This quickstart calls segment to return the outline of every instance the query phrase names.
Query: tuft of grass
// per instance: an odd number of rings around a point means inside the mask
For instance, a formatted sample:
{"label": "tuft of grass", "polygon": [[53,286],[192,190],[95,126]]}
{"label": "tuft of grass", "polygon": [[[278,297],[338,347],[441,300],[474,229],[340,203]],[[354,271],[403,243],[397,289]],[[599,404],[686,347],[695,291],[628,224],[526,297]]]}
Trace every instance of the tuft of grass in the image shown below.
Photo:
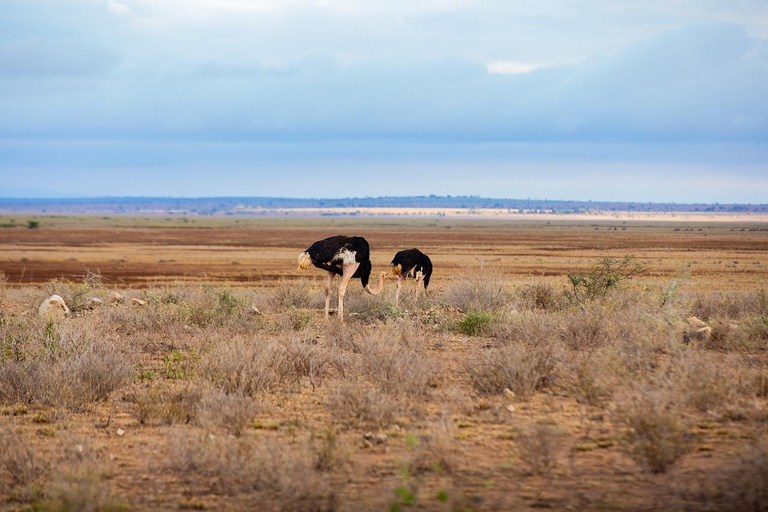
{"label": "tuft of grass", "polygon": [[472,385],[478,392],[490,394],[501,393],[506,387],[522,398],[529,398],[537,391],[551,385],[555,379],[556,361],[556,348],[553,344],[531,345],[519,343],[489,350],[478,356],[474,356],[465,361],[465,367]]}
{"label": "tuft of grass", "polygon": [[535,475],[548,474],[556,467],[558,455],[562,449],[563,445],[563,434],[556,425],[552,425],[548,423],[536,423],[530,431],[522,433],[519,438],[520,450],[520,457],[527,469],[528,474]]}
{"label": "tuft of grass", "polygon": [[693,448],[687,432],[688,428],[681,420],[679,412],[673,406],[668,392],[646,387],[634,389],[630,396],[626,396],[618,403],[618,417],[630,428],[622,440],[621,446],[626,453],[648,471],[655,473],[664,473],[682,457]]}
{"label": "tuft of grass", "polygon": [[495,319],[494,315],[485,311],[478,311],[470,310],[465,316],[464,318],[456,323],[456,330],[461,333],[470,336],[474,336],[488,334]]}

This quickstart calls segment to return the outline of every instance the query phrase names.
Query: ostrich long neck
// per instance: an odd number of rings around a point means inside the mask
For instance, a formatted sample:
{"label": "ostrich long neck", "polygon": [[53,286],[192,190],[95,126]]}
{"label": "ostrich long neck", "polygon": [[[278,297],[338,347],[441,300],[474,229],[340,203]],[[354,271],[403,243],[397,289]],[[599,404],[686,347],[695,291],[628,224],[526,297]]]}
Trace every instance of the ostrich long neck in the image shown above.
{"label": "ostrich long neck", "polygon": [[382,272],[380,275],[378,282],[375,289],[370,288],[370,284],[365,287],[365,291],[372,295],[377,295],[381,293],[384,284],[386,273]]}

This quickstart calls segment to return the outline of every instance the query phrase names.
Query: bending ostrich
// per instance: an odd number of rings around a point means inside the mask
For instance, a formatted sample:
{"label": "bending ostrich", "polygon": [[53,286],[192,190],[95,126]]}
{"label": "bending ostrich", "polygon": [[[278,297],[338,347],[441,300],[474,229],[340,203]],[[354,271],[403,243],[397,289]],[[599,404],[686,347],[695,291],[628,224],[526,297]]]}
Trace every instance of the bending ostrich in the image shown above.
{"label": "bending ostrich", "polygon": [[343,322],[343,301],[347,285],[351,278],[360,278],[363,288],[372,295],[377,295],[381,292],[387,273],[382,271],[375,290],[369,286],[369,280],[372,269],[369,245],[366,239],[362,237],[350,237],[338,235],[315,242],[304,252],[298,256],[298,269],[307,269],[311,263],[316,267],[327,271],[327,277],[325,289],[325,319],[329,317],[330,292],[332,281],[337,274],[343,277],[338,290],[338,315],[341,322]]}
{"label": "bending ostrich", "polygon": [[433,268],[430,258],[414,247],[414,249],[404,250],[397,253],[391,263],[391,267],[393,274],[398,276],[395,305],[397,305],[403,280],[409,277],[416,278],[417,295],[420,290],[419,284],[423,281],[425,293],[429,284]]}

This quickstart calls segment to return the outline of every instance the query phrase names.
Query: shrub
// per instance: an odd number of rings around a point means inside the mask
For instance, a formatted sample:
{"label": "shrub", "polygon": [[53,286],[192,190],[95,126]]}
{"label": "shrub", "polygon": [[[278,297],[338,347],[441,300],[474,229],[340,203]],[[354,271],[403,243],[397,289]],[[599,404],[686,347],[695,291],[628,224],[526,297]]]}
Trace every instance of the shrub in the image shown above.
{"label": "shrub", "polygon": [[15,486],[25,486],[35,483],[40,483],[42,479],[50,469],[50,464],[48,460],[41,458],[28,441],[23,439],[18,433],[8,428],[3,428],[0,432],[0,467],[4,468],[10,476]]}
{"label": "shrub", "polygon": [[520,343],[488,350],[477,359],[472,359],[465,361],[465,367],[469,375],[471,384],[480,393],[500,393],[507,387],[522,398],[530,398],[536,391],[551,385],[555,377],[556,359],[556,350],[553,344],[532,345]]}
{"label": "shrub", "polygon": [[271,295],[267,299],[267,303],[274,309],[279,311],[290,308],[310,308],[314,305],[310,299],[308,282],[303,278],[298,280],[286,281],[282,280],[272,291]]}
{"label": "shrub", "polygon": [[622,282],[642,274],[645,270],[642,264],[636,261],[632,255],[627,255],[623,259],[611,258],[602,258],[592,270],[586,273],[568,273],[568,278],[571,288],[565,295],[573,302],[582,303],[604,297]]}
{"label": "shrub", "polygon": [[528,432],[522,434],[519,439],[519,443],[521,447],[520,454],[521,459],[526,466],[529,474],[534,475],[547,474],[556,466],[558,454],[561,451],[563,443],[563,435],[557,427],[545,422],[538,423]]}
{"label": "shrub", "polygon": [[329,393],[327,404],[328,408],[336,419],[350,425],[361,424],[377,427],[392,423],[399,411],[398,404],[392,397],[377,390],[367,389],[363,383],[351,381],[342,381],[334,386]]}
{"label": "shrub", "polygon": [[504,289],[502,276],[494,271],[485,269],[481,261],[478,266],[465,269],[464,275],[468,277],[463,279],[457,284],[446,290],[443,296],[446,304],[456,307],[465,312],[474,311],[496,311],[504,307],[508,300],[508,296]]}
{"label": "shrub", "polygon": [[455,442],[456,428],[450,418],[445,417],[429,426],[427,433],[415,438],[411,441],[406,437],[406,447],[410,452],[405,462],[406,468],[409,474],[416,474],[427,471],[439,473],[452,474],[458,470],[460,458],[459,445]]}
{"label": "shrub", "polygon": [[569,305],[565,295],[562,290],[556,289],[552,284],[538,282],[532,284],[524,285],[517,289],[516,293],[517,301],[521,308],[526,309],[535,309],[553,312],[563,310]]}
{"label": "shrub", "polygon": [[682,423],[679,412],[673,407],[668,393],[657,389],[646,388],[634,389],[631,394],[618,401],[618,416],[630,429],[622,440],[622,447],[626,453],[643,467],[654,473],[663,473],[692,448],[687,432],[686,426]]}
{"label": "shrub", "polygon": [[252,421],[257,412],[258,408],[255,402],[251,397],[237,394],[227,394],[219,390],[207,392],[203,394],[198,407],[198,419],[203,426],[224,429],[229,435],[240,436],[243,431]]}
{"label": "shrub", "polygon": [[381,330],[377,330],[372,334],[360,341],[362,366],[362,373],[378,386],[384,393],[403,393],[413,396],[425,395],[436,380],[436,368],[433,362],[421,352],[415,349],[402,346],[397,339],[387,340]]}
{"label": "shrub", "polygon": [[478,311],[470,310],[462,320],[456,323],[456,329],[461,333],[470,336],[474,336],[488,333],[495,318],[492,314],[484,311]]}
{"label": "shrub", "polygon": [[199,369],[200,375],[218,386],[227,393],[253,396],[264,391],[273,389],[280,384],[290,380],[296,381],[296,375],[291,364],[287,361],[286,352],[281,345],[273,341],[261,342],[247,341],[240,339],[235,340],[218,345],[206,356],[200,362]]}

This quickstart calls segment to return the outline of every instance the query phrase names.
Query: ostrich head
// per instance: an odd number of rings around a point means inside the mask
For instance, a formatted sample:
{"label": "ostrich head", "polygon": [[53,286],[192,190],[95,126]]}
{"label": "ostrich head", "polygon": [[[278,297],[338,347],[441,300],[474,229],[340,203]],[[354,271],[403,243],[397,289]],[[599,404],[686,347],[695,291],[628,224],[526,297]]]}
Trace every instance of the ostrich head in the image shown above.
{"label": "ostrich head", "polygon": [[298,260],[298,269],[303,270],[308,268],[311,264],[311,258],[308,252],[304,252],[299,255]]}

